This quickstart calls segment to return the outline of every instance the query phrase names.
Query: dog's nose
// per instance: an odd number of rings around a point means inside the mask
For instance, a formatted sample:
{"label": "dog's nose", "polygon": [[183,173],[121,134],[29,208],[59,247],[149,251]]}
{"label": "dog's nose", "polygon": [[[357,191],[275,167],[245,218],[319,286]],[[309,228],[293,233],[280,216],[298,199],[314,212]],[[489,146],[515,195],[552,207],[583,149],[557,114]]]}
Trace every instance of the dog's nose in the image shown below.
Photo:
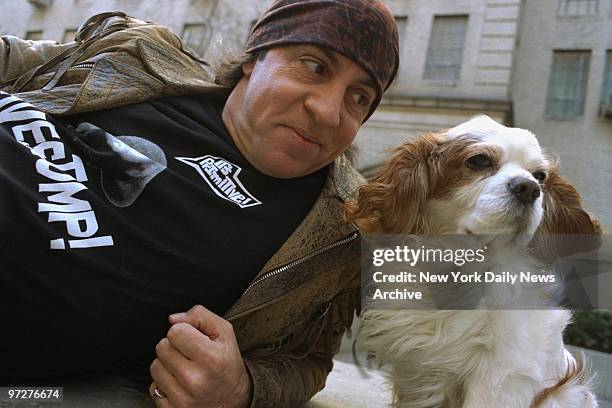
{"label": "dog's nose", "polygon": [[524,177],[514,177],[508,182],[508,187],[514,196],[519,199],[522,203],[526,205],[531,204],[539,197],[540,193],[540,188],[538,184],[532,180]]}

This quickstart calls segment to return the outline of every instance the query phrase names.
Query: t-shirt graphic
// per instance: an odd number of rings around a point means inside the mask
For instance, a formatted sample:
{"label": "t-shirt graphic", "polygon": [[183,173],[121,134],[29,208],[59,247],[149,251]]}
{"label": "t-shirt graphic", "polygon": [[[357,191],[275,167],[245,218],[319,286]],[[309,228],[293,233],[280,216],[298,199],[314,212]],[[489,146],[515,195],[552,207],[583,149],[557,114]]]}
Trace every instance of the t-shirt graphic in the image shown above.
{"label": "t-shirt graphic", "polygon": [[218,196],[227,200],[237,205],[241,208],[246,208],[262,204],[262,202],[254,197],[243,185],[238,177],[242,169],[238,166],[222,158],[210,155],[197,158],[176,157],[176,159],[194,168],[202,177],[210,187]]}
{"label": "t-shirt graphic", "polygon": [[26,210],[25,219],[21,220],[21,228],[32,223],[43,227],[37,230],[39,235],[47,238],[48,248],[52,250],[87,249],[114,246],[113,235],[101,233],[102,227],[99,218],[101,208],[92,196],[87,184],[90,178],[81,154],[71,149],[71,138],[64,138],[65,133],[62,127],[58,127],[39,109],[15,96],[0,92],[0,199],[2,203],[0,214],[0,230],[10,237],[11,224],[10,217],[16,217],[8,210],[20,205],[24,209],[35,210],[35,214]]}
{"label": "t-shirt graphic", "polygon": [[79,124],[75,130],[78,136],[101,153],[108,153],[108,161],[112,161],[113,165],[102,169],[101,182],[103,191],[109,202],[118,207],[127,207],[134,203],[151,180],[161,172],[167,168],[167,161],[164,152],[158,145],[143,138],[135,136],[115,136],[87,122]]}

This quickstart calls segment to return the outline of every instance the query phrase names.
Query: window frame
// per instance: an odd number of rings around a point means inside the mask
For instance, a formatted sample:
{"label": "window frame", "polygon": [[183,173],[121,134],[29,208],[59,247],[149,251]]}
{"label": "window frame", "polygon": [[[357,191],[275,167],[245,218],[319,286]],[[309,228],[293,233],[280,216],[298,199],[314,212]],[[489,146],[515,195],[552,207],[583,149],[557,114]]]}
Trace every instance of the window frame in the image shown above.
{"label": "window frame", "polygon": [[27,30],[25,34],[24,39],[26,40],[39,41],[43,39],[43,30]]}
{"label": "window frame", "polygon": [[[75,37],[78,30],[78,28],[66,28],[63,33],[62,40],[61,44],[71,43],[69,42],[75,41]],[[68,39],[66,38],[69,33],[70,33],[71,39]]]}
{"label": "window frame", "polygon": [[[456,84],[460,82],[463,68],[464,56],[466,48],[466,42],[469,25],[469,14],[452,14],[448,15],[433,15],[424,67],[422,75],[422,79],[433,83]],[[444,68],[454,67],[454,74],[453,78],[434,75],[435,69],[439,69],[442,60],[435,60],[435,52],[440,53],[440,49],[437,45],[441,38],[444,38],[444,33],[436,30],[436,21],[442,21],[446,19],[455,19],[463,21],[463,31],[460,52],[459,49],[448,48],[449,51],[456,50],[458,57],[453,63],[443,67]]]}
{"label": "window frame", "polygon": [[[190,47],[194,52],[201,57],[203,57],[208,47],[210,39],[210,29],[209,25],[203,22],[184,23],[181,34],[181,40],[185,46]],[[189,42],[185,35],[188,29],[194,28],[195,27],[202,27],[201,37],[202,35],[202,41],[200,46],[194,46],[192,42]]]}
{"label": "window frame", "polygon": [[608,95],[612,93],[612,49],[606,50],[604,66],[603,78],[601,96],[601,102],[604,103]]}
{"label": "window frame", "polygon": [[[590,62],[592,54],[592,49],[554,49],[552,53],[552,57],[549,74],[545,103],[545,117],[551,119],[568,119],[568,120],[580,118],[584,116],[588,90],[588,82],[590,71]],[[573,99],[578,107],[578,109],[568,114],[567,112],[561,113],[554,110],[554,106],[551,101],[556,97],[552,94],[554,90],[553,87],[555,83],[561,83],[566,85],[569,83],[564,79],[558,78],[555,74],[564,68],[556,64],[557,58],[566,58],[573,54],[580,57],[583,60],[578,62],[582,66],[581,71],[576,72],[575,81],[576,87],[582,86],[582,89],[577,88]],[[557,89],[556,93],[560,93]]]}
{"label": "window frame", "polygon": [[[559,0],[557,14],[560,17],[574,17],[593,16],[598,14],[599,10],[599,0]],[[587,4],[586,11],[579,11],[580,5]],[[573,4],[575,9],[574,11],[568,10]]]}

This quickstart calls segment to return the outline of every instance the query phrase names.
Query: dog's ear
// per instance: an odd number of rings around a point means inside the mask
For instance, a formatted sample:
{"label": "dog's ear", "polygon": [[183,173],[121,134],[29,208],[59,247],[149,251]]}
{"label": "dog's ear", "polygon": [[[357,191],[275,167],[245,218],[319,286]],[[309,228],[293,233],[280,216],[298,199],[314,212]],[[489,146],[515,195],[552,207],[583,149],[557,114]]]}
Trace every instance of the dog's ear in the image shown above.
{"label": "dog's ear", "polygon": [[550,170],[542,188],[544,197],[543,205],[544,213],[543,218],[530,244],[530,252],[539,259],[550,262],[557,258],[594,250],[600,247],[602,242],[602,230],[599,222],[583,209],[580,195],[574,187],[565,179],[559,175],[557,162]]}
{"label": "dog's ear", "polygon": [[360,187],[356,200],[348,202],[345,206],[348,221],[355,223],[363,233],[423,233],[424,221],[423,206],[431,191],[432,183],[428,161],[434,150],[440,143],[442,139],[439,134],[426,134],[395,149],[390,160],[384,164],[375,177],[369,182]]}

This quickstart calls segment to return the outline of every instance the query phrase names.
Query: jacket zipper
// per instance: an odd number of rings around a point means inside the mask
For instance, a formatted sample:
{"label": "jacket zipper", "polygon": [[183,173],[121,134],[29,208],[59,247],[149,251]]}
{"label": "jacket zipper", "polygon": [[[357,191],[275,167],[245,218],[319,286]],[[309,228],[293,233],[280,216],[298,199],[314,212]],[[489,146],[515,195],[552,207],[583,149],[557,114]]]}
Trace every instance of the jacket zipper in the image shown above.
{"label": "jacket zipper", "polygon": [[96,63],[79,63],[81,64],[77,64],[69,68],[69,70],[72,69],[91,68],[93,68],[95,64]]}
{"label": "jacket zipper", "polygon": [[335,248],[353,241],[360,235],[356,232],[340,240],[331,243],[308,254],[289,263],[264,274],[259,278],[252,282],[243,293],[243,296],[254,286],[267,279],[277,275],[290,269],[328,250]]}

